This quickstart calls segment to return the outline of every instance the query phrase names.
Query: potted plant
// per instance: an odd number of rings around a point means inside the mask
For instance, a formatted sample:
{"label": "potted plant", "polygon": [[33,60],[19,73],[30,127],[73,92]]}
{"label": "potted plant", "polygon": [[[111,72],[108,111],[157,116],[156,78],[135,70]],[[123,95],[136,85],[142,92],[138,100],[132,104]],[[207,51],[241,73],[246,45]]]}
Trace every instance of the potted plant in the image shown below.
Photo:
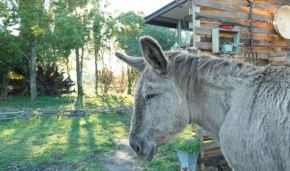
{"label": "potted plant", "polygon": [[189,138],[182,140],[178,146],[176,151],[178,155],[180,163],[180,167],[181,171],[187,170],[188,171],[196,171],[197,161],[200,151],[200,139],[192,137],[189,137]]}

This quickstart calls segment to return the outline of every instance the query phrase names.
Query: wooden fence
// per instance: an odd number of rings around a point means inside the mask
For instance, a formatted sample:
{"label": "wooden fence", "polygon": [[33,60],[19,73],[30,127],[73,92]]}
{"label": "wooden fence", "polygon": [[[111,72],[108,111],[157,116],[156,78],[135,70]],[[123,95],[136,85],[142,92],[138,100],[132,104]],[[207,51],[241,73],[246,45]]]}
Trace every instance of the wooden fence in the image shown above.
{"label": "wooden fence", "polygon": [[12,108],[2,108],[4,109],[0,109],[0,120],[7,120],[19,118],[29,118],[35,116],[32,113],[33,110],[30,108],[24,108],[24,109],[20,111],[16,109]]}
{"label": "wooden fence", "polygon": [[86,109],[88,110],[80,109],[73,110],[63,109],[37,109],[37,115],[35,116],[44,116],[48,117],[57,116],[82,116],[93,115],[99,113],[108,113],[122,111],[128,111],[128,108],[121,106],[113,108],[104,108],[104,107],[96,109]]}
{"label": "wooden fence", "polygon": [[[104,108],[104,107],[96,109],[85,109],[87,110],[81,109],[77,109],[73,110],[67,109],[60,109],[50,108],[42,109],[38,109],[37,108],[35,112],[34,111],[33,109],[24,109],[20,111],[16,109],[9,108],[5,109],[0,109],[0,120],[6,120],[20,118],[42,117],[52,117],[56,116],[58,117],[63,116],[72,117],[76,117],[87,116],[96,114],[101,113],[108,113],[122,111],[131,113],[130,112],[129,108],[122,106],[118,106],[120,107],[110,108]],[[36,116],[34,113],[36,112]]]}

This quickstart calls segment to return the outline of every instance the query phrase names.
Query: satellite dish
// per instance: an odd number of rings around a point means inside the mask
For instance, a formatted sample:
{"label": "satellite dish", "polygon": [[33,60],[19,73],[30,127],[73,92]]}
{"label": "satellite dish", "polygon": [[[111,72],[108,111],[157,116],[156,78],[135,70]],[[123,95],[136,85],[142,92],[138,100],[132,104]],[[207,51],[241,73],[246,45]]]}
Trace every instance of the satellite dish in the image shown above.
{"label": "satellite dish", "polygon": [[287,5],[283,6],[279,9],[274,18],[274,23],[273,21],[274,27],[277,33],[281,36],[286,39],[290,39],[290,6],[285,6]]}

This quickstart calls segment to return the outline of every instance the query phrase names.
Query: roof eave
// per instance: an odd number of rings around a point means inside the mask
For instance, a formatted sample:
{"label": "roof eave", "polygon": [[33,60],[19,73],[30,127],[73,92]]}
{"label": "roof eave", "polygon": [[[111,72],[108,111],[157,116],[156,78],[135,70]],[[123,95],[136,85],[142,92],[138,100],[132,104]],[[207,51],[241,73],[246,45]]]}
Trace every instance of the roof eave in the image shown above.
{"label": "roof eave", "polygon": [[[150,24],[150,21],[155,18],[162,15],[163,14],[167,12],[172,9],[177,7],[176,1],[174,1],[170,3],[160,9],[145,17],[144,16],[145,23]],[[187,1],[188,0],[179,0],[179,4],[181,4]]]}

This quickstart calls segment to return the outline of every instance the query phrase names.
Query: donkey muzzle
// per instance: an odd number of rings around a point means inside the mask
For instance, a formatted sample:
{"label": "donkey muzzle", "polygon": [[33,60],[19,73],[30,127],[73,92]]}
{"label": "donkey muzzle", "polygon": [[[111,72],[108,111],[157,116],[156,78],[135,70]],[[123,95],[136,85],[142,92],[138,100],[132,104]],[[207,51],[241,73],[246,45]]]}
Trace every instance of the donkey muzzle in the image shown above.
{"label": "donkey muzzle", "polygon": [[134,151],[135,151],[138,156],[139,159],[145,161],[153,161],[151,160],[155,157],[154,156],[157,152],[157,145],[151,144],[150,146],[149,144],[136,140],[138,141],[130,141],[130,145]]}

